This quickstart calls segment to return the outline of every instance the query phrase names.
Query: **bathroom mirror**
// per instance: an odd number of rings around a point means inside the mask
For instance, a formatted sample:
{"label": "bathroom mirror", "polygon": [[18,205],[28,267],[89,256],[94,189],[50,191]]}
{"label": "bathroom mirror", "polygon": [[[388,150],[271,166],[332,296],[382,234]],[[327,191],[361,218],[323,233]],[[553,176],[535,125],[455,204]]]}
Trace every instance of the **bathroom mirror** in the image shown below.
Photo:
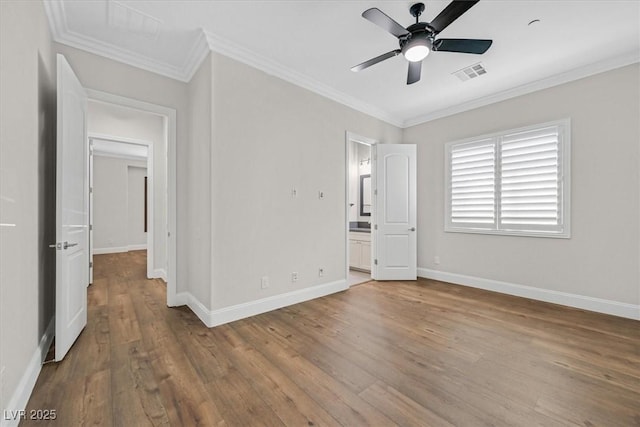
{"label": "bathroom mirror", "polygon": [[370,173],[366,175],[360,175],[360,210],[359,214],[362,216],[371,216],[371,180]]}

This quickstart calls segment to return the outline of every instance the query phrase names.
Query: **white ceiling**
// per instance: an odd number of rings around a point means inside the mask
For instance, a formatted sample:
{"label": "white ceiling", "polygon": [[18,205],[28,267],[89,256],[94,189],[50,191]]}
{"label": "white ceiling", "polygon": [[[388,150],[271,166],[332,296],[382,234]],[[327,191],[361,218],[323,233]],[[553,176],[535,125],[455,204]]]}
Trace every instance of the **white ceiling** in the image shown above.
{"label": "white ceiling", "polygon": [[[377,7],[406,27],[414,21],[407,10],[413,1],[153,1],[109,0],[45,2],[54,37],[58,41],[184,81],[188,81],[207,52],[212,49],[399,126],[406,126],[632,63],[640,61],[640,0],[590,0],[482,0],[440,34],[444,38],[493,38],[494,44],[485,55],[432,52],[424,61],[421,82],[406,86],[407,62],[401,55],[357,73],[350,72],[350,67],[378,55],[397,48],[397,39],[360,16],[369,7]],[[451,73],[481,61],[489,73],[463,83]],[[428,0],[421,21],[431,21],[450,1]],[[528,25],[535,18],[541,22]]]}

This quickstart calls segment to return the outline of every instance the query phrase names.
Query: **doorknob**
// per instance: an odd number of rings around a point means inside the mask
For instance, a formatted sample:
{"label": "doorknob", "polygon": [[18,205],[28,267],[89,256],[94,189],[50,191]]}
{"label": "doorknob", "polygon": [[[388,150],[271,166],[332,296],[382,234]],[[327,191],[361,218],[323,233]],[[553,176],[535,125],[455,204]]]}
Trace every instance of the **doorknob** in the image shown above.
{"label": "doorknob", "polygon": [[410,227],[408,231],[411,231],[413,232],[417,229],[414,227]]}
{"label": "doorknob", "polygon": [[65,250],[70,247],[73,247],[78,245],[78,243],[69,243],[66,241],[62,243],[51,244],[47,246],[49,246],[49,248],[54,248],[58,250]]}

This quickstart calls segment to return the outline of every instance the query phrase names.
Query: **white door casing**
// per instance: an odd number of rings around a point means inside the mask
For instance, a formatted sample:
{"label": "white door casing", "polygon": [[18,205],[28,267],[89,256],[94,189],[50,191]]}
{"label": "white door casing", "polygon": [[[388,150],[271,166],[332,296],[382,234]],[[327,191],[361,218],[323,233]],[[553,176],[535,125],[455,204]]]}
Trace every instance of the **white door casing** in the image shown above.
{"label": "white door casing", "polygon": [[55,356],[56,361],[62,360],[87,323],[87,286],[89,279],[89,239],[88,228],[89,190],[88,186],[89,164],[86,120],[87,112],[87,95],[64,56],[57,54],[57,147],[56,218],[56,312],[55,333],[56,337]]}
{"label": "white door casing", "polygon": [[373,221],[374,227],[374,264],[372,268],[372,277],[377,280],[417,280],[417,235],[416,224],[417,220],[416,185],[416,144],[376,144],[373,148],[375,153],[372,174],[375,178],[374,191],[374,201],[375,205]]}
{"label": "white door casing", "polygon": [[93,202],[94,204],[93,183],[94,157],[93,148],[93,141],[89,139],[89,232],[89,242],[88,246],[89,256],[89,284],[93,284],[93,270],[94,252],[93,254],[94,236],[93,227],[94,219]]}

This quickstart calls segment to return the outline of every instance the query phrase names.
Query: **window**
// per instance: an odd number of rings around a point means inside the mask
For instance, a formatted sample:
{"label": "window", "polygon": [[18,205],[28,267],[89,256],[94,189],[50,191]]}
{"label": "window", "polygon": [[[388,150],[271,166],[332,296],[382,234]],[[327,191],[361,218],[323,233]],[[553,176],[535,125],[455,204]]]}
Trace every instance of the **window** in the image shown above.
{"label": "window", "polygon": [[555,237],[570,237],[569,219],[570,147],[570,122],[569,119],[445,144],[445,171],[446,193],[445,231]]}

